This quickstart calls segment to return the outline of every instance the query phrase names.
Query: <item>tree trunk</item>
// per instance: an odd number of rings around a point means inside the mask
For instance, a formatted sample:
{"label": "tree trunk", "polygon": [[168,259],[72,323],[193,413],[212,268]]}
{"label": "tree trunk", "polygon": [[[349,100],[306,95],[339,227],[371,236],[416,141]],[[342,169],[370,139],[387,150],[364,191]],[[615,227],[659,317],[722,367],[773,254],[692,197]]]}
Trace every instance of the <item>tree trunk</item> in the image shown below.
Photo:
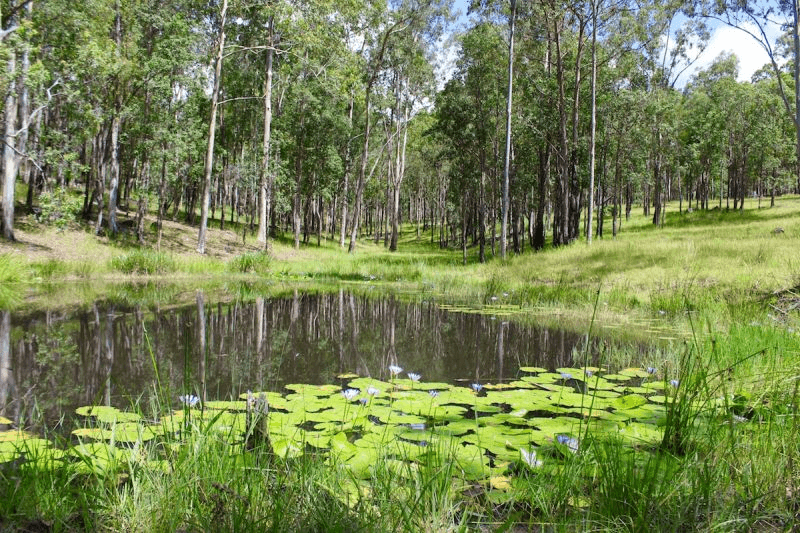
{"label": "tree trunk", "polygon": [[211,179],[213,168],[215,135],[220,87],[222,64],[224,55],[226,14],[228,5],[228,0],[223,0],[220,15],[220,24],[218,34],[218,47],[215,62],[215,73],[212,93],[211,114],[209,125],[208,139],[204,170],[202,207],[197,252],[204,255],[207,229],[209,205],[210,201]]}
{"label": "tree trunk", "polygon": [[274,17],[270,15],[268,24],[269,44],[266,61],[266,76],[264,86],[264,127],[262,143],[262,160],[259,193],[259,213],[258,242],[264,245],[265,250],[269,250],[268,231],[273,181],[269,168],[269,163],[271,140],[272,103],[273,60],[274,54]]}
{"label": "tree trunk", "polygon": [[[345,166],[343,178],[342,197],[341,203],[342,205],[340,231],[339,247],[343,248],[345,243],[347,228],[348,202],[349,182],[351,166],[351,140],[348,139],[346,147],[345,162]],[[354,96],[351,90],[348,108],[348,132],[352,131],[353,122]]]}
{"label": "tree trunk", "polygon": [[[111,162],[109,192],[108,212],[109,234],[115,236],[118,231],[116,211],[120,174],[119,151],[119,136],[120,130],[122,98],[121,91],[121,81],[117,78],[115,81],[116,86],[115,90],[114,105],[111,130]],[[120,5],[119,0],[115,2],[115,25],[114,32],[116,49],[115,53],[118,62],[121,58],[122,38]]]}
{"label": "tree trunk", "polygon": [[[2,212],[1,224],[3,237],[10,241],[15,241],[14,231],[13,233],[15,186],[19,162],[16,152],[16,126],[18,105],[15,89],[12,84],[8,87],[5,102],[5,122],[3,156],[3,177]],[[10,49],[6,73],[8,78],[13,80],[16,74],[16,56],[14,51]]]}
{"label": "tree trunk", "polygon": [[[591,0],[592,12],[592,29],[591,52],[591,108],[590,141],[589,192],[588,196],[587,229],[586,236],[587,240],[587,244],[591,245],[592,241],[592,219],[595,179],[596,136],[596,95],[597,61],[596,57],[597,23],[597,18],[598,0]],[[602,225],[598,224],[598,230]]]}
{"label": "tree trunk", "polygon": [[[506,119],[506,143],[505,148],[504,171],[502,195],[502,204],[501,209],[502,213],[500,243],[500,251],[501,259],[506,260],[508,215],[509,205],[509,177],[511,158],[511,137],[512,103],[514,41],[516,10],[516,0],[510,0],[509,35],[508,72]],[[491,231],[494,233],[494,226]]]}

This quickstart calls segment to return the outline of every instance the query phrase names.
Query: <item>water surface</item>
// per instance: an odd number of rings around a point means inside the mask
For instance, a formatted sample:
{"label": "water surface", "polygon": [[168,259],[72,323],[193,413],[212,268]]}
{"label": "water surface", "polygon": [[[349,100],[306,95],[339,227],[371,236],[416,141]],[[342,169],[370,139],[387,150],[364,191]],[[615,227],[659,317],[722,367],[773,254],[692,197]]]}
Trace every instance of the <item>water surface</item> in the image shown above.
{"label": "water surface", "polygon": [[22,425],[44,418],[51,426],[80,405],[106,404],[124,408],[150,401],[157,389],[175,402],[180,394],[195,393],[203,399],[230,399],[250,389],[281,391],[286,383],[337,384],[337,376],[349,373],[386,379],[390,363],[422,375],[425,381],[461,382],[495,382],[516,378],[520,366],[539,366],[551,369],[572,365],[574,352],[584,350],[585,337],[571,332],[515,323],[495,316],[446,311],[431,300],[405,304],[392,295],[366,297],[342,291],[330,294],[307,294],[297,291],[289,298],[257,298],[249,302],[212,302],[201,292],[196,293],[195,304],[181,307],[127,306],[102,301],[78,311],[44,310],[23,314],[0,311],[0,413]]}

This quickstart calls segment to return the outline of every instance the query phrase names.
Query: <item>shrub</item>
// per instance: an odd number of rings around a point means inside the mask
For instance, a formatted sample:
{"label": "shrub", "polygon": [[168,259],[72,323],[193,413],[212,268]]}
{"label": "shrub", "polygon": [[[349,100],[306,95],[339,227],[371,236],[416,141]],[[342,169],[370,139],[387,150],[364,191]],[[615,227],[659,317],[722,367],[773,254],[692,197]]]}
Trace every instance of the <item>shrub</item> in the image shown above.
{"label": "shrub", "polygon": [[155,252],[144,250],[137,250],[126,255],[115,257],[112,261],[112,268],[127,274],[143,274],[147,275],[171,273],[177,270],[176,264],[174,260],[171,256],[161,252]]}
{"label": "shrub", "polygon": [[271,258],[269,254],[264,252],[249,252],[235,257],[229,262],[229,269],[234,272],[243,273],[253,273],[263,275],[270,273]]}
{"label": "shrub", "polygon": [[54,225],[59,229],[65,229],[69,223],[75,221],[82,209],[82,201],[80,198],[70,194],[66,189],[60,187],[52,192],[46,192],[40,195],[39,201],[41,212],[39,220],[45,224]]}

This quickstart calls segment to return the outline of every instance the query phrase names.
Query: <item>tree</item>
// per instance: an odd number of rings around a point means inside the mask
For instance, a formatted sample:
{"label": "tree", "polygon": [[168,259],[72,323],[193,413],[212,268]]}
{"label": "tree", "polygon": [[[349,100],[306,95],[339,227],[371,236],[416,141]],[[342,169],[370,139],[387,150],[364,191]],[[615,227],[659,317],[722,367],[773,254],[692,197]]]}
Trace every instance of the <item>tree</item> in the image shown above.
{"label": "tree", "polygon": [[214,72],[211,107],[211,112],[209,121],[208,138],[204,170],[201,215],[197,252],[201,254],[205,254],[205,249],[209,206],[210,200],[211,178],[214,161],[214,146],[220,89],[220,83],[225,46],[225,28],[228,5],[228,0],[222,0],[219,10],[218,24],[216,42],[216,53],[214,63]]}
{"label": "tree", "polygon": [[[738,2],[702,2],[696,6],[692,13],[701,17],[714,19],[739,30],[753,38],[768,55],[772,69],[787,115],[793,122],[795,129],[796,161],[796,192],[800,192],[800,67],[800,33],[798,29],[800,14],[797,1],[776,0],[762,1],[745,0]],[[780,56],[783,50],[775,45],[769,34],[770,26],[775,26],[782,17],[785,21],[790,40],[789,53],[793,67],[793,84],[794,88],[793,103],[789,93],[789,88],[782,78],[783,69],[779,63]]]}

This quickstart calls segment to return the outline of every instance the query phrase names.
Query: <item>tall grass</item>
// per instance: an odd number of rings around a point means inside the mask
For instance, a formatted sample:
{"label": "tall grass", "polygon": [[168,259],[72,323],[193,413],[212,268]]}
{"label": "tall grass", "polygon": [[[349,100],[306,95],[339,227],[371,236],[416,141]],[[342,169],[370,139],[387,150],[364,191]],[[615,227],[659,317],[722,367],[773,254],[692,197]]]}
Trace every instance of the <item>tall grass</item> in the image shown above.
{"label": "tall grass", "polygon": [[112,268],[123,273],[128,274],[161,275],[175,272],[177,268],[174,258],[169,254],[142,249],[130,252],[124,255],[118,256],[112,259],[111,264]]}

